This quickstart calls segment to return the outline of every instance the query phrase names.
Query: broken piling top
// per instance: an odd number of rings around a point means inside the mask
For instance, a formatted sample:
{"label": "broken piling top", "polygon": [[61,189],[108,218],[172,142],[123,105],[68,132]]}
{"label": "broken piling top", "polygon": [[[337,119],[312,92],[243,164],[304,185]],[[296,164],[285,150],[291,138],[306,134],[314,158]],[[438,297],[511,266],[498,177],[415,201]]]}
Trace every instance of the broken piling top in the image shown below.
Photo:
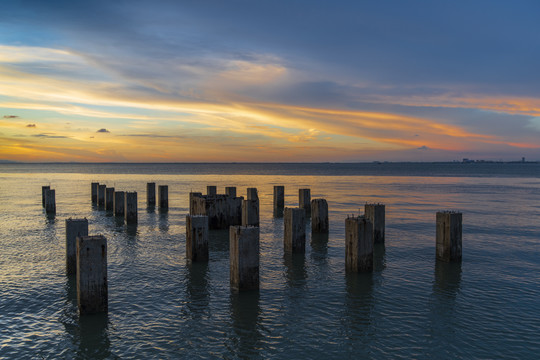
{"label": "broken piling top", "polygon": [[306,234],[305,219],[305,210],[301,208],[287,208],[284,209],[284,248],[286,252],[297,253],[304,253],[305,251]]}
{"label": "broken piling top", "polygon": [[309,214],[311,210],[311,200],[310,189],[299,189],[299,208],[303,208],[306,212],[306,214]]}
{"label": "broken piling top", "polygon": [[385,243],[385,205],[379,203],[369,204],[365,203],[365,215],[370,221],[373,225],[373,233],[374,243]]}
{"label": "broken piling top", "polygon": [[230,284],[232,289],[239,290],[259,289],[259,228],[250,226],[246,227],[240,226],[231,226],[229,231],[230,253]]}
{"label": "broken piling top", "polygon": [[442,211],[436,213],[436,259],[448,262],[460,262],[462,259],[462,213],[453,211]]}
{"label": "broken piling top", "polygon": [[88,221],[86,218],[82,219],[74,219],[70,218],[65,220],[66,230],[66,272],[68,275],[76,273],[76,237],[88,236]]}
{"label": "broken piling top", "polygon": [[46,191],[49,190],[50,190],[50,186],[42,186],[42,206],[45,207],[46,199]]}
{"label": "broken piling top", "polygon": [[208,217],[201,215],[186,215],[186,257],[189,262],[195,262],[208,261],[209,257],[208,245],[209,229]]}
{"label": "broken piling top", "polygon": [[150,182],[148,183],[147,184],[147,206],[151,207],[156,205],[156,186],[155,182]]}
{"label": "broken piling top", "polygon": [[51,214],[55,214],[56,212],[55,189],[46,189],[45,192],[45,207],[46,213]]}
{"label": "broken piling top", "polygon": [[125,207],[125,192],[123,191],[115,191],[114,204],[113,203],[114,210],[114,214],[117,216],[124,216],[125,210],[124,205]]}
{"label": "broken piling top", "polygon": [[76,247],[77,279],[77,300],[79,311],[81,315],[108,311],[108,293],[107,270],[107,242],[105,236],[99,235],[97,236],[83,236],[77,237]]}
{"label": "broken piling top", "polygon": [[207,196],[216,196],[217,194],[217,187],[215,186],[207,186]]}
{"label": "broken piling top", "polygon": [[114,208],[114,198],[115,188],[113,187],[108,187],[106,188],[105,197],[105,206],[107,211],[112,211]]}
{"label": "broken piling top", "polygon": [[125,220],[127,224],[135,224],[138,222],[137,203],[137,192],[125,192],[125,199],[124,206]]}
{"label": "broken piling top", "polygon": [[159,208],[162,209],[168,209],[169,205],[168,196],[168,186],[166,185],[159,185],[158,188],[158,193],[159,197],[158,198],[159,204]]}
{"label": "broken piling top", "polygon": [[225,187],[225,194],[231,197],[236,197],[237,191],[236,192],[236,187]]}
{"label": "broken piling top", "polygon": [[105,206],[105,201],[106,185],[102,184],[99,184],[98,187],[98,205],[101,206]]}
{"label": "broken piling top", "polygon": [[97,182],[92,182],[91,185],[91,199],[92,203],[97,204],[98,200],[98,191],[99,183]]}
{"label": "broken piling top", "polygon": [[313,199],[311,202],[311,219],[312,233],[328,233],[329,231],[328,206],[328,202],[324,199]]}
{"label": "broken piling top", "polygon": [[247,188],[247,200],[259,200],[258,195],[258,193],[257,188]]}
{"label": "broken piling top", "polygon": [[364,216],[359,216],[357,217],[348,217],[345,221],[345,258],[346,270],[353,272],[373,272],[373,250],[374,246],[373,239],[373,224]]}

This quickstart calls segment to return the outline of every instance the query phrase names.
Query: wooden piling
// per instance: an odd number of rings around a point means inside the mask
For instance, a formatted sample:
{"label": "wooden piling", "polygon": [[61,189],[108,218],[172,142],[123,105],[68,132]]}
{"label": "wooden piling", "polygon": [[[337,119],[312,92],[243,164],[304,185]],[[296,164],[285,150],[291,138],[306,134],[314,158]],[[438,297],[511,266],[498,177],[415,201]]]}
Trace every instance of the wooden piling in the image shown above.
{"label": "wooden piling", "polygon": [[299,189],[299,208],[303,208],[305,210],[306,214],[309,214],[311,210],[311,200],[310,189]]}
{"label": "wooden piling", "polygon": [[87,236],[77,237],[76,255],[77,257],[77,300],[80,315],[104,312],[108,312],[108,294],[107,271],[107,242],[104,236],[99,235],[97,236]]}
{"label": "wooden piling", "polygon": [[225,194],[231,197],[236,197],[237,191],[236,187],[225,187]]}
{"label": "wooden piling", "polygon": [[122,218],[125,214],[125,192],[123,191],[115,191],[114,204],[114,212],[115,216],[122,216]]}
{"label": "wooden piling", "polygon": [[217,194],[217,187],[215,186],[207,186],[207,196],[216,196]]}
{"label": "wooden piling", "polygon": [[373,250],[374,246],[373,239],[373,224],[364,216],[346,218],[345,222],[346,248],[346,270],[353,272],[373,272]]}
{"label": "wooden piling", "polygon": [[208,217],[200,215],[186,215],[186,257],[188,261],[197,262],[208,261],[209,257],[208,244],[209,231],[208,222]]}
{"label": "wooden piling", "polygon": [[286,252],[297,253],[304,253],[305,251],[306,234],[305,223],[305,210],[302,208],[290,208],[286,207],[284,210],[284,248]]}
{"label": "wooden piling", "polygon": [[125,195],[124,209],[125,213],[125,220],[127,224],[135,224],[138,222],[137,203],[137,192],[126,192]]}
{"label": "wooden piling", "polygon": [[108,211],[113,211],[114,207],[114,200],[115,188],[113,187],[108,187],[106,188],[105,197],[105,209]]}
{"label": "wooden piling", "polygon": [[76,238],[79,237],[88,236],[88,219],[72,219],[70,218],[65,220],[66,230],[66,273],[69,275],[76,273],[77,265],[77,242]]}
{"label": "wooden piling", "polygon": [[42,186],[42,206],[45,207],[46,203],[46,191],[49,190],[50,190],[50,186]]}
{"label": "wooden piling", "polygon": [[284,197],[284,186],[274,186],[273,197],[273,205],[274,211],[277,210],[283,209],[285,204]]}
{"label": "wooden piling", "polygon": [[45,209],[47,214],[55,214],[56,212],[55,189],[47,189],[45,192]]}
{"label": "wooden piling", "polygon": [[365,214],[366,218],[370,220],[373,225],[373,235],[374,243],[385,243],[385,205],[381,204],[365,204]]}
{"label": "wooden piling", "polygon": [[167,185],[159,185],[158,188],[158,193],[159,209],[163,210],[167,210],[169,208],[168,187]]}
{"label": "wooden piling", "polygon": [[155,182],[151,182],[147,183],[147,206],[150,207],[154,207],[156,204],[156,186]]}
{"label": "wooden piling", "polygon": [[230,280],[231,288],[238,290],[259,289],[259,228],[255,227],[231,226],[229,231],[230,251]]}
{"label": "wooden piling", "polygon": [[328,206],[328,202],[324,199],[313,199],[311,202],[311,223],[312,233],[328,233],[329,231]]}
{"label": "wooden piling", "polygon": [[462,213],[450,211],[436,212],[436,258],[446,262],[462,262]]}
{"label": "wooden piling", "polygon": [[98,206],[102,207],[105,206],[105,201],[106,185],[100,184],[98,186]]}
{"label": "wooden piling", "polygon": [[91,185],[91,200],[93,204],[97,204],[98,200],[98,191],[99,183],[95,182],[92,182]]}

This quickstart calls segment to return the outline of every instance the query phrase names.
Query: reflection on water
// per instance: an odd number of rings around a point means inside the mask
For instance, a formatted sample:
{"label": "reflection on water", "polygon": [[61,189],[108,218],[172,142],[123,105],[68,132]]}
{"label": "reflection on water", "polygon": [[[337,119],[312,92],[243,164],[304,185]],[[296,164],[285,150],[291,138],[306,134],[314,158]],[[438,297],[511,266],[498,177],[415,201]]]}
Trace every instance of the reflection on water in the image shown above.
{"label": "reflection on water", "polygon": [[259,324],[261,319],[260,298],[259,290],[237,291],[230,291],[230,310],[233,330],[235,335],[230,338],[234,350],[235,358],[240,358],[250,359],[262,357],[259,351],[261,347],[260,343],[263,337],[259,328]]}
{"label": "reflection on water", "polygon": [[384,244],[378,243],[374,245],[374,254],[373,252],[374,260],[374,271],[377,272],[382,272],[386,267],[386,248]]}
{"label": "reflection on water", "polygon": [[285,275],[288,287],[293,288],[301,288],[306,286],[306,280],[308,276],[306,269],[305,262],[305,253],[291,253],[285,252],[284,255]]}
{"label": "reflection on water", "polygon": [[186,274],[187,279],[186,284],[186,303],[192,318],[201,318],[204,313],[208,311],[209,299],[208,266],[208,262],[188,262],[186,266],[188,270]]}
{"label": "reflection on water", "polygon": [[345,331],[348,340],[353,341],[359,340],[366,336],[373,336],[375,331],[372,327],[372,313],[375,300],[373,294],[373,274],[369,273],[364,273],[346,272],[346,284],[345,313],[344,319]]}
{"label": "reflection on water", "polygon": [[111,356],[110,347],[110,342],[108,334],[108,313],[99,313],[101,314],[96,314],[80,316],[78,324],[79,324],[79,337],[75,336],[75,338],[78,343],[77,357],[87,359],[85,358],[98,359],[107,358]]}
{"label": "reflection on water", "polygon": [[326,262],[328,255],[328,247],[329,233],[312,233],[311,238],[311,257],[314,261],[319,262]]}

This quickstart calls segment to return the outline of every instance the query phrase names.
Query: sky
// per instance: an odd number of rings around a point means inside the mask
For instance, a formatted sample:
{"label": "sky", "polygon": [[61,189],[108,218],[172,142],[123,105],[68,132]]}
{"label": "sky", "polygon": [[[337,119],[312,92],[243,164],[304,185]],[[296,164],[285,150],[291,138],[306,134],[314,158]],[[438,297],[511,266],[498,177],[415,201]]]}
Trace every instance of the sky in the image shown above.
{"label": "sky", "polygon": [[540,160],[540,1],[456,0],[304,1],[202,0],[28,1],[2,0],[0,23],[0,159],[17,161],[122,162],[342,162],[385,161],[453,161],[465,158],[491,160]]}

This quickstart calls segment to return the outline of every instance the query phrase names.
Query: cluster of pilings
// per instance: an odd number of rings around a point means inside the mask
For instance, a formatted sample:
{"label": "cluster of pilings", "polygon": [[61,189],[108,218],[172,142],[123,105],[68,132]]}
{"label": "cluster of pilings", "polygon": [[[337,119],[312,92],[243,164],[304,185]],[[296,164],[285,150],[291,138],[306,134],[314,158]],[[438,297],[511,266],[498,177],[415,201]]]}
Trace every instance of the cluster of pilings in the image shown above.
{"label": "cluster of pilings", "polygon": [[56,197],[55,190],[50,188],[50,184],[49,186],[42,186],[42,205],[45,209],[46,213],[52,215],[56,214]]}
{"label": "cluster of pilings", "polygon": [[[230,286],[236,290],[259,289],[259,201],[257,188],[247,188],[246,199],[236,196],[236,187],[227,187],[224,194],[217,194],[217,186],[208,186],[206,195],[196,192],[189,193],[190,214],[186,216],[186,258],[188,262],[201,262],[209,260],[208,245],[210,229],[229,229],[230,263]],[[107,273],[107,242],[104,236],[88,236],[88,221],[84,219],[73,219],[66,219],[66,273],[77,275],[77,295],[79,312],[83,314],[107,311],[108,306]],[[329,233],[328,204],[325,199],[311,199],[310,189],[299,189],[298,207],[285,207],[284,186],[274,186],[274,216],[284,218],[284,253],[305,253],[306,219],[311,216],[311,233]],[[365,204],[364,215],[345,218],[345,267],[347,272],[373,272],[374,244],[385,242],[385,204]],[[444,211],[436,213],[436,259],[448,262],[460,262],[462,257],[462,214],[458,212]],[[118,216],[124,216],[128,224],[137,222],[137,193],[119,191],[101,184],[92,182],[91,187],[92,203],[111,211]],[[48,186],[42,186],[42,203],[47,209],[47,203],[53,203],[51,209],[55,209],[55,192]],[[168,187],[161,184],[158,188],[159,209],[168,209]],[[150,208],[156,205],[155,183],[147,183],[147,204]]]}

